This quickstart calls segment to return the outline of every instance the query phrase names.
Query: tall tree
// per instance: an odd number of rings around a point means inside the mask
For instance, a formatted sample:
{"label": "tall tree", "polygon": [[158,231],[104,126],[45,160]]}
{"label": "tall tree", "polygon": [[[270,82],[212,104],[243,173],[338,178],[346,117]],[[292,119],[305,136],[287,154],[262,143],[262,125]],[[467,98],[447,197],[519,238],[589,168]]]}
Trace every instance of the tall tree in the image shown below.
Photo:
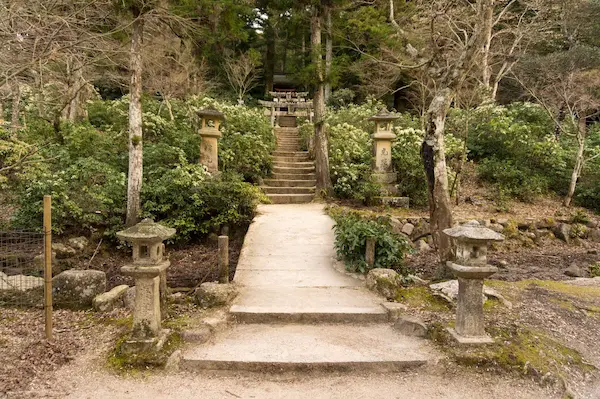
{"label": "tall tree", "polygon": [[146,10],[144,10],[143,5],[133,4],[130,8],[133,18],[131,30],[130,64],[129,132],[129,162],[128,175],[127,200],[126,225],[130,226],[137,223],[141,209],[141,193],[143,177],[143,153],[142,108],[141,100],[142,92],[142,74],[143,70],[142,59],[142,51],[144,31],[145,15]]}
{"label": "tall tree", "polygon": [[319,193],[329,197],[332,190],[332,185],[329,168],[328,140],[325,122],[325,101],[324,94],[325,86],[323,62],[322,41],[322,29],[324,13],[324,4],[320,1],[312,5],[311,16],[311,43],[312,61],[315,71],[315,86],[313,98],[314,118],[314,150],[316,170],[317,190]]}

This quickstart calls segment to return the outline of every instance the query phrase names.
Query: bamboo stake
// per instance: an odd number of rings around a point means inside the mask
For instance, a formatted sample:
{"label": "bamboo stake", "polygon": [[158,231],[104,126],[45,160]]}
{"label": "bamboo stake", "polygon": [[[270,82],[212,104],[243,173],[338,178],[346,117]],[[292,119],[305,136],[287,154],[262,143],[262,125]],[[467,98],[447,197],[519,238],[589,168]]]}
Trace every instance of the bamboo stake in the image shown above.
{"label": "bamboo stake", "polygon": [[219,281],[224,284],[229,283],[229,251],[228,236],[219,236],[218,238],[219,258],[218,256],[219,262],[220,279]]}
{"label": "bamboo stake", "polygon": [[44,214],[43,218],[44,222],[44,275],[45,288],[44,297],[45,321],[45,335],[48,340],[52,339],[52,246],[51,223],[51,196],[44,196]]}

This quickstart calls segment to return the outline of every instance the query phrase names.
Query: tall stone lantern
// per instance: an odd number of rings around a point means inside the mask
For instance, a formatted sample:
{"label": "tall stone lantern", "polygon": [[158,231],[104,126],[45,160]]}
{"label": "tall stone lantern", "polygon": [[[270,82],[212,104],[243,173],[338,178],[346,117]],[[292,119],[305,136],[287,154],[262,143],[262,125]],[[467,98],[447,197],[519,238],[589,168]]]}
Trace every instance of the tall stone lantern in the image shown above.
{"label": "tall stone lantern", "polygon": [[448,261],[447,265],[454,273],[458,279],[459,288],[456,319],[456,327],[447,329],[460,344],[481,344],[493,342],[492,338],[487,335],[484,330],[483,291],[484,279],[497,272],[497,268],[487,264],[487,250],[490,242],[504,240],[504,236],[487,228],[480,226],[478,222],[473,220],[462,225],[443,230],[444,234],[453,239],[455,246],[455,262]]}
{"label": "tall stone lantern", "polygon": [[218,140],[221,136],[219,129],[220,123],[225,120],[224,114],[213,108],[208,108],[196,112],[201,119],[201,126],[199,133],[202,139],[200,147],[200,163],[206,166],[208,171],[212,173],[218,172]]}
{"label": "tall stone lantern", "polygon": [[150,219],[145,219],[136,225],[117,233],[118,238],[132,244],[133,250],[132,263],[122,267],[121,271],[124,275],[131,276],[135,279],[135,305],[133,319],[133,328],[131,338],[124,343],[123,350],[127,352],[133,352],[151,349],[161,341],[161,337],[165,335],[161,328],[161,281],[165,276],[166,269],[170,266],[170,262],[164,258],[164,246],[163,241],[174,235],[177,230],[155,223]]}
{"label": "tall stone lantern", "polygon": [[375,122],[375,128],[374,132],[371,136],[373,140],[373,162],[372,167],[374,180],[381,185],[384,196],[378,198],[383,204],[408,208],[409,199],[406,197],[397,197],[398,191],[396,187],[397,173],[393,170],[392,159],[392,143],[396,136],[393,132],[392,122],[400,117],[391,114],[383,107],[378,114],[368,119],[370,121]]}

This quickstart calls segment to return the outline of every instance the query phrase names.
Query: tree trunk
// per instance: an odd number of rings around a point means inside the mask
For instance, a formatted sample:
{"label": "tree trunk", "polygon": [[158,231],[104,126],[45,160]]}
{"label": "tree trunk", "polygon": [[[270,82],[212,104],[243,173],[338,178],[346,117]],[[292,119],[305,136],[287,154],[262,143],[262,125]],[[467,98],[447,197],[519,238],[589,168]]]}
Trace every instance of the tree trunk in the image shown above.
{"label": "tree trunk", "polygon": [[577,181],[580,176],[584,161],[585,140],[587,127],[586,124],[586,119],[587,118],[583,117],[579,119],[577,134],[578,148],[576,156],[575,164],[572,172],[569,190],[563,202],[564,206],[568,207],[570,206],[575,192]]}
{"label": "tree trunk", "polygon": [[444,137],[445,121],[452,99],[452,91],[448,88],[438,90],[428,109],[426,117],[426,132],[422,147],[422,157],[427,179],[429,193],[430,221],[432,236],[440,257],[441,263],[438,273],[441,277],[446,276],[446,261],[453,259],[453,253],[450,239],[441,232],[445,229],[452,227],[453,223],[449,194],[444,145]]}
{"label": "tree trunk", "polygon": [[264,70],[265,76],[265,95],[267,95],[273,91],[274,82],[275,62],[276,53],[275,42],[275,33],[273,28],[270,22],[268,22],[265,31],[266,42],[267,46],[266,47],[265,66]]}
{"label": "tree trunk", "polygon": [[333,51],[332,26],[332,12],[331,7],[327,7],[326,12],[326,43],[325,66],[325,79],[326,81],[324,89],[324,102],[327,104],[329,101],[331,94],[331,74]]}
{"label": "tree trunk", "polygon": [[487,98],[495,99],[495,94],[496,88],[492,88],[491,79],[492,70],[490,64],[490,51],[491,47],[494,12],[494,1],[492,0],[487,3],[484,7],[482,16],[483,20],[482,27],[483,40],[482,53],[482,84]]}
{"label": "tree trunk", "polygon": [[316,85],[313,99],[314,115],[315,137],[315,146],[314,150],[316,169],[316,186],[318,194],[323,194],[329,196],[332,190],[332,185],[329,170],[328,145],[328,140],[325,128],[324,118],[325,114],[324,89],[323,67],[321,33],[322,20],[323,18],[321,5],[314,6],[311,18],[311,28],[312,60],[315,67],[315,75]]}
{"label": "tree trunk", "polygon": [[15,82],[12,86],[12,103],[11,126],[11,131],[14,132],[18,130],[20,124],[19,120],[20,110],[20,105],[21,95],[19,83]]}
{"label": "tree trunk", "polygon": [[127,206],[126,225],[131,226],[137,223],[141,207],[141,193],[143,172],[142,121],[142,106],[141,102],[142,86],[142,52],[144,21],[142,16],[136,15],[132,27],[132,32],[130,54],[130,72],[131,76],[130,85],[129,130],[129,165],[127,199]]}
{"label": "tree trunk", "polygon": [[82,117],[82,113],[80,109],[83,95],[82,90],[85,83],[83,76],[83,66],[80,60],[75,59],[73,73],[73,83],[71,100],[69,106],[68,121],[75,122]]}

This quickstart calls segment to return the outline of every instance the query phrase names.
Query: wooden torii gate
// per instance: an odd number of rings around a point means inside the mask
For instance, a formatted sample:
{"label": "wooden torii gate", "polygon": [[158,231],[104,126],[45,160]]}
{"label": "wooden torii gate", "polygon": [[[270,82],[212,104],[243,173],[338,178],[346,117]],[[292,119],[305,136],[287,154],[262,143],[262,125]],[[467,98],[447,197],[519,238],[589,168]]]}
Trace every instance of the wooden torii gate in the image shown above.
{"label": "wooden torii gate", "polygon": [[270,92],[270,95],[273,96],[273,101],[267,101],[259,100],[260,104],[267,108],[265,111],[265,115],[270,116],[271,124],[273,126],[279,126],[278,116],[292,116],[296,117],[300,116],[307,117],[311,122],[313,113],[312,110],[313,107],[312,102],[307,100],[308,92]]}

